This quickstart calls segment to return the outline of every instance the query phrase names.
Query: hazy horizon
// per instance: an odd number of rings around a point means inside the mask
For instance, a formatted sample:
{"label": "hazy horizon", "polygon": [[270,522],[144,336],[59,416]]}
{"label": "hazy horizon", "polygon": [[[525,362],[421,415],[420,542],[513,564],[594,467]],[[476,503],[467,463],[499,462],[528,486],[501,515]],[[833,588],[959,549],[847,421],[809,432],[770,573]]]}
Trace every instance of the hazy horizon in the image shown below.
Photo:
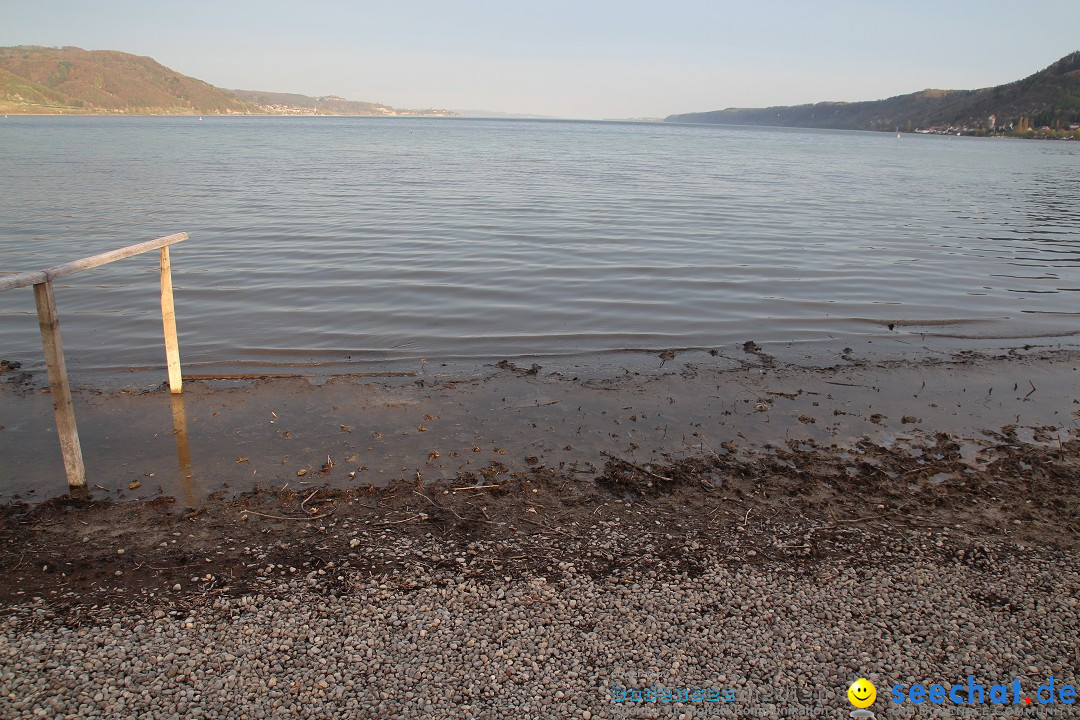
{"label": "hazy horizon", "polygon": [[664,116],[684,112],[816,102],[874,100],[929,88],[972,89],[1014,81],[1038,71],[1080,46],[1074,30],[1080,25],[1080,3],[1043,2],[1035,13],[1001,2],[978,3],[972,10],[923,2],[874,7],[833,0],[810,6],[788,2],[771,3],[766,11],[739,4],[677,0],[661,8],[642,2],[552,2],[542,6],[517,7],[477,0],[448,5],[422,0],[410,4],[310,2],[303,9],[281,2],[223,4],[197,0],[178,7],[124,0],[102,7],[66,0],[43,5],[0,0],[0,45],[74,46],[146,55],[175,70],[220,87],[342,97],[406,108],[437,107],[589,119]]}

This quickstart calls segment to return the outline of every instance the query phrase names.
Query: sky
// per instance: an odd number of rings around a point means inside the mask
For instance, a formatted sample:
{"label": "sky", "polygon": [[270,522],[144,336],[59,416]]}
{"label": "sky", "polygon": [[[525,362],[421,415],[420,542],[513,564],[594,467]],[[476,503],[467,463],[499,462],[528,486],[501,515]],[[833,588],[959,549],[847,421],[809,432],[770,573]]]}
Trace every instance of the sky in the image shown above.
{"label": "sky", "polygon": [[159,2],[154,0],[0,0],[0,46],[27,44],[118,50],[151,57],[174,70],[225,88],[336,95],[403,108],[448,108],[596,119],[651,117],[724,108],[877,99],[928,88],[965,89],[998,85],[1032,74],[1080,47],[1080,0],[949,2],[857,0],[774,0],[764,3],[717,0],[543,0],[296,0]]}

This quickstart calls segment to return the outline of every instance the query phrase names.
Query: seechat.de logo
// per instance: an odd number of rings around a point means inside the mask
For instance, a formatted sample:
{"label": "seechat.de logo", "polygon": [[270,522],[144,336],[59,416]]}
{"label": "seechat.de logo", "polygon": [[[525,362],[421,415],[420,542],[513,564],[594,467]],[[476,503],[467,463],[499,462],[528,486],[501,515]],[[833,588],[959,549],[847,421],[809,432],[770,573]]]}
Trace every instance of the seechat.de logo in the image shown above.
{"label": "seechat.de logo", "polygon": [[853,718],[874,718],[874,714],[866,708],[873,704],[877,695],[875,686],[868,680],[864,678],[859,678],[849,686],[847,694],[849,701],[856,709],[849,714]]}

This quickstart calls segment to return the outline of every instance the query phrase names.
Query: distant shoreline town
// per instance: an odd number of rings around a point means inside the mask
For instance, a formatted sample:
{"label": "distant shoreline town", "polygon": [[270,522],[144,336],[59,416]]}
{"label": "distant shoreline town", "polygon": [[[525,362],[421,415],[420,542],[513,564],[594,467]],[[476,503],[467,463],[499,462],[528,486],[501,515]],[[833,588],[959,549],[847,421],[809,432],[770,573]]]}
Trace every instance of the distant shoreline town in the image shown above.
{"label": "distant shoreline town", "polygon": [[989,123],[985,126],[949,125],[935,125],[928,128],[918,128],[911,131],[917,134],[927,134],[984,137],[1005,137],[1043,139],[1080,140],[1080,123],[1069,123],[1061,128],[1053,128],[1048,125],[1044,125],[1040,127],[1032,127],[1026,118],[1022,118],[1019,124],[1010,123],[1003,127],[997,127],[995,118],[991,116]]}
{"label": "distant shoreline town", "polygon": [[321,111],[317,108],[309,108],[284,105],[268,105],[263,107],[265,112],[255,114],[301,116],[353,116],[376,117],[457,117],[458,113],[443,109],[435,109],[413,110],[388,108],[370,113],[353,113],[327,112]]}
{"label": "distant shoreline town", "polygon": [[858,102],[822,102],[810,104],[761,108],[738,108],[673,115],[666,118],[666,122],[813,128],[950,135],[1019,137],[1023,138],[1080,140],[1080,50],[1070,54],[1031,76],[1008,84],[975,90],[926,90],[881,100]]}

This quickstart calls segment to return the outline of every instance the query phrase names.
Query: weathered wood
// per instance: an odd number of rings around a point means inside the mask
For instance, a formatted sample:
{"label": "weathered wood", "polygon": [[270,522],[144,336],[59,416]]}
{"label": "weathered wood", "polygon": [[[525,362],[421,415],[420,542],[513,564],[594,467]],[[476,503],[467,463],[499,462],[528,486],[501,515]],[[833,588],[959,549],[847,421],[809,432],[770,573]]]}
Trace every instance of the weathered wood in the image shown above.
{"label": "weathered wood", "polygon": [[0,291],[39,284],[149,251],[165,247],[188,239],[188,233],[178,233],[170,236],[163,237],[92,256],[42,270],[26,272],[8,276],[0,277]]}
{"label": "weathered wood", "polygon": [[168,246],[188,239],[187,233],[177,233],[50,268],[0,277],[0,291],[22,287],[33,286],[57,429],[69,486],[73,490],[86,491],[85,469],[71,397],[56,308],[52,280],[156,249],[161,251],[162,313],[171,392],[175,394],[181,393],[181,379]]}
{"label": "weathered wood", "polygon": [[62,345],[53,289],[51,282],[42,282],[33,285],[42,340],[54,409],[55,420],[69,487],[74,488],[84,488],[86,484],[85,470],[73,407]]}
{"label": "weathered wood", "polygon": [[47,281],[48,277],[43,269],[38,271],[32,271],[6,276],[0,277],[0,291],[39,284]]}
{"label": "weathered wood", "polygon": [[161,305],[170,390],[173,395],[182,393],[182,383],[174,305],[169,246],[162,246],[160,252]]}

